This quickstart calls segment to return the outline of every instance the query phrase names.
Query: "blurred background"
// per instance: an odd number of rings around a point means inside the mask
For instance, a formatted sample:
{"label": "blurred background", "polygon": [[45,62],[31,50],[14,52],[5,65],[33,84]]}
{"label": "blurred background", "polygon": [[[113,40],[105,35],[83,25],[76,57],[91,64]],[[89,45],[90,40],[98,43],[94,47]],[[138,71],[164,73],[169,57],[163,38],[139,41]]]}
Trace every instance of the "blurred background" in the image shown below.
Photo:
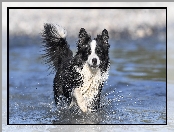
{"label": "blurred background", "polygon": [[99,33],[105,28],[109,31],[110,38],[118,40],[123,39],[137,39],[146,37],[154,35],[159,35],[159,39],[164,39],[163,37],[165,33],[166,19],[166,12],[162,9],[133,9],[135,10],[129,9],[10,9],[9,12],[10,13],[9,18],[9,30],[10,36],[27,36],[34,37],[38,36],[43,29],[43,23],[55,23],[61,25],[67,29],[68,33],[68,37],[73,37],[77,38],[80,28],[83,27],[93,36]]}
{"label": "blurred background", "polygon": [[[165,124],[166,122],[166,69],[166,55],[168,52],[169,72],[168,77],[169,87],[173,86],[172,77],[173,69],[173,59],[172,52],[174,48],[171,44],[173,39],[171,33],[168,33],[168,46],[171,48],[166,49],[166,9],[91,9],[22,9],[10,9],[9,12],[9,63],[10,69],[9,73],[10,101],[10,123],[25,124],[51,123],[51,121],[56,120],[59,124],[59,117],[51,117],[58,113],[53,110],[52,95],[52,82],[54,75],[49,75],[48,77],[49,72],[43,63],[41,58],[42,50],[42,46],[40,34],[43,29],[43,23],[54,23],[59,24],[64,27],[68,31],[68,35],[67,39],[74,53],[76,50],[76,42],[80,27],[84,27],[88,33],[90,33],[92,37],[96,37],[104,28],[108,30],[110,38],[110,42],[111,46],[110,50],[111,64],[110,76],[108,82],[103,91],[103,97],[112,102],[109,106],[110,109],[112,105],[113,110],[105,109],[108,113],[104,112],[104,117],[100,117],[102,118],[100,123],[117,124]],[[174,24],[170,21],[167,26],[173,28]],[[69,116],[64,113],[59,113],[60,115],[64,114],[63,118],[65,119]],[[4,42],[3,44],[3,53],[6,53]],[[93,131],[101,131],[100,127]],[[174,118],[169,118],[172,123]],[[105,93],[110,94],[105,97]],[[93,4],[94,7],[99,4]],[[170,96],[169,100],[173,100]],[[124,129],[128,129],[125,125]],[[54,127],[50,130],[54,131]],[[114,95],[118,96],[116,99]],[[33,115],[37,117],[32,118]],[[126,6],[132,6],[130,4]],[[156,4],[150,4],[153,6]],[[5,97],[5,91],[3,91]],[[45,117],[43,115],[47,113]],[[169,18],[173,19],[168,15]],[[51,110],[54,112],[49,112]]]}

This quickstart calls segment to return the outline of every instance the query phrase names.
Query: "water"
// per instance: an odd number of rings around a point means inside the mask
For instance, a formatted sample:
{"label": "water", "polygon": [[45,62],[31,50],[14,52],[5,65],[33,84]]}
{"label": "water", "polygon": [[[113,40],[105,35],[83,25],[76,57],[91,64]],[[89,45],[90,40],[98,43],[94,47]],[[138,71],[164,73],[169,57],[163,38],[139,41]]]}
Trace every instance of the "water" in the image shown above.
{"label": "water", "polygon": [[[37,37],[33,39],[29,37],[19,36],[17,37],[10,37],[9,56],[9,123],[12,124],[166,124],[166,45],[165,41],[153,36],[153,37],[135,40],[110,40],[111,49],[110,50],[111,68],[109,74],[109,78],[102,91],[102,107],[98,113],[92,114],[86,114],[82,113],[76,108],[69,110],[65,104],[59,107],[55,107],[53,96],[52,86],[54,74],[49,75],[50,71],[48,71],[46,66],[41,59],[42,49],[40,41]],[[71,47],[75,53],[76,48],[75,45],[75,39],[67,42],[74,42]]]}

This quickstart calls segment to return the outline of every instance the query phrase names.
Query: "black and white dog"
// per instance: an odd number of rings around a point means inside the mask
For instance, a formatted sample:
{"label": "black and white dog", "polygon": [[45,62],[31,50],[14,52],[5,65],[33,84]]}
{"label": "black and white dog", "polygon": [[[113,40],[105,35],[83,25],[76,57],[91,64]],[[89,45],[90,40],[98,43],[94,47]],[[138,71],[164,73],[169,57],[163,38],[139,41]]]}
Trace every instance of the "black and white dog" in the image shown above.
{"label": "black and white dog", "polygon": [[102,33],[92,40],[90,35],[86,32],[84,28],[81,28],[79,34],[79,39],[77,43],[77,50],[76,55],[73,56],[73,54],[69,47],[69,46],[66,40],[67,32],[65,29],[58,25],[54,24],[49,24],[44,24],[44,29],[42,33],[43,40],[45,49],[45,53],[44,57],[46,58],[46,63],[49,63],[51,68],[55,70],[56,74],[53,82],[53,86],[55,102],[57,103],[60,101],[60,97],[66,97],[70,106],[77,104],[83,112],[89,112],[96,111],[100,106],[100,97],[102,88],[104,83],[108,77],[108,72],[110,67],[109,54],[109,48],[110,46],[108,42],[109,37],[106,29],[103,30]]}

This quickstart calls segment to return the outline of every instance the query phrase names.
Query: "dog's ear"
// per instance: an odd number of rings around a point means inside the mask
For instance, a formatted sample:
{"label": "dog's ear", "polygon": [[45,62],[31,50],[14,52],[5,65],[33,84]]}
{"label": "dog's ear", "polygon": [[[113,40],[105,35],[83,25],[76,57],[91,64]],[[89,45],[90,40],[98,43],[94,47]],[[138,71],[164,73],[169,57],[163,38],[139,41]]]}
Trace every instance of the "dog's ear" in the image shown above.
{"label": "dog's ear", "polygon": [[89,43],[91,40],[91,36],[87,34],[86,30],[83,28],[81,28],[79,33],[79,37],[78,35],[79,39],[77,44],[79,48],[80,47],[84,45],[89,44]]}
{"label": "dog's ear", "polygon": [[87,35],[87,33],[85,29],[83,28],[81,28],[79,34],[79,38],[82,39],[80,38],[85,38]]}
{"label": "dog's ear", "polygon": [[108,44],[109,34],[108,36],[108,32],[105,28],[102,32],[102,38],[104,43],[107,44]]}
{"label": "dog's ear", "polygon": [[102,36],[103,42],[105,46],[105,47],[109,48],[110,46],[108,42],[109,37],[108,32],[105,28],[102,32]]}

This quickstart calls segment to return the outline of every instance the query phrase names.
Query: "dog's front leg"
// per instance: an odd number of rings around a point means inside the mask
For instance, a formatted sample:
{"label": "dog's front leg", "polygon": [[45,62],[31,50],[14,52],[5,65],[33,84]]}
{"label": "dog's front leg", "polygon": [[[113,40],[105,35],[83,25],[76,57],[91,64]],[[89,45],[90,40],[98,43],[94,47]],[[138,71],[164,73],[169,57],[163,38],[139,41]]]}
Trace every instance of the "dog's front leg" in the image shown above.
{"label": "dog's front leg", "polygon": [[74,93],[73,94],[76,99],[78,105],[83,112],[87,112],[87,106],[86,101],[82,95],[81,90],[80,92],[80,88],[76,88],[75,90],[74,88]]}

